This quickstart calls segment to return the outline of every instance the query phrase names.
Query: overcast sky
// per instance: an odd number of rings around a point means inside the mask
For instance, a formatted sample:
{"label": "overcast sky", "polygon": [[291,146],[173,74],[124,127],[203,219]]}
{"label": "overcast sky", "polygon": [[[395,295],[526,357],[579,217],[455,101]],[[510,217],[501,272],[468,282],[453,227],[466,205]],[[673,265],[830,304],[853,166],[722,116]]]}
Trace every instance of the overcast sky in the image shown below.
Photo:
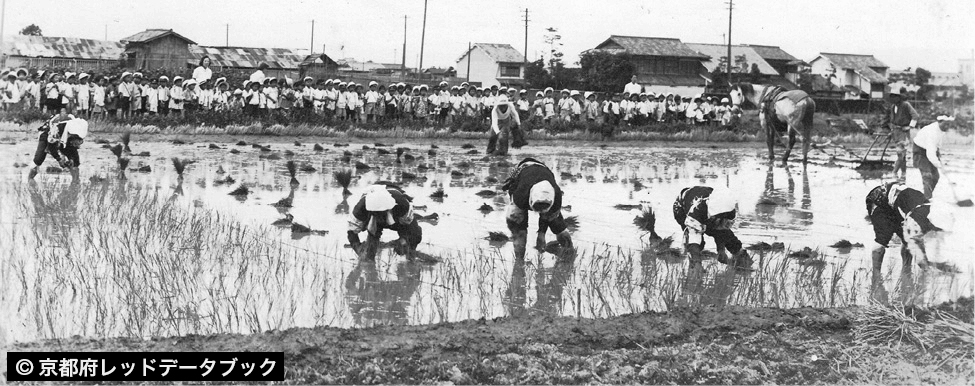
{"label": "overcast sky", "polygon": [[[321,52],[323,43],[329,56],[399,63],[402,55],[404,14],[408,17],[407,46],[407,66],[416,67],[419,57],[423,0],[373,0],[166,0],[162,1],[108,0],[6,0],[5,34],[12,34],[32,22],[40,26],[45,35],[104,39],[106,24],[108,40],[117,40],[148,28],[170,28],[202,45],[225,45],[225,25],[230,23],[229,44],[237,46],[309,48],[314,18],[315,52]],[[732,36],[733,43],[778,45],[799,58],[809,61],[819,52],[872,54],[896,70],[917,65],[933,71],[957,72],[959,58],[971,57],[975,43],[975,1],[969,0],[773,0],[736,0]],[[567,62],[574,63],[582,50],[592,48],[612,34],[678,38],[687,43],[722,43],[728,27],[727,0],[490,0],[429,0],[423,67],[453,65],[470,42],[509,43],[522,52],[524,45],[523,8],[529,7],[528,59],[533,59],[549,49],[543,42],[546,27],[558,28]]]}

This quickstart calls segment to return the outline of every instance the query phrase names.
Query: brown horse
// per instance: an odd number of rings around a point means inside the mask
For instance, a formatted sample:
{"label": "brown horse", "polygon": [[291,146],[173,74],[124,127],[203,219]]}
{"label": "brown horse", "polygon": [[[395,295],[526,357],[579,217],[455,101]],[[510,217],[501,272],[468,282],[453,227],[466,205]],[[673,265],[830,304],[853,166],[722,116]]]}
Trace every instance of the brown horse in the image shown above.
{"label": "brown horse", "polygon": [[731,96],[733,104],[739,105],[746,100],[759,107],[761,126],[766,135],[768,149],[769,161],[774,161],[774,145],[781,134],[788,132],[789,140],[783,158],[783,165],[787,164],[792,149],[798,135],[802,141],[803,147],[803,163],[807,163],[812,137],[813,118],[816,106],[814,100],[806,93],[800,90],[786,91],[774,86],[745,83],[741,83],[732,87]]}

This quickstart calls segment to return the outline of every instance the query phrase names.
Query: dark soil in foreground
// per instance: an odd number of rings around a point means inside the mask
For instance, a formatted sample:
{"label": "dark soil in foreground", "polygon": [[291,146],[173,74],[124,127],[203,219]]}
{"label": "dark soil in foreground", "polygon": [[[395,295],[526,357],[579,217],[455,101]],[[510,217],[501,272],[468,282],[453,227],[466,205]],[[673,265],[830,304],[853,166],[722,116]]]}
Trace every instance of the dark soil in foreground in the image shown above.
{"label": "dark soil in foreground", "polygon": [[[389,326],[366,329],[300,328],[249,335],[188,336],[148,340],[118,339],[97,340],[79,339],[30,343],[8,348],[14,351],[284,351],[286,364],[286,383],[489,383],[493,384],[598,383],[676,383],[681,384],[840,383],[973,384],[973,346],[934,347],[925,351],[908,343],[869,344],[855,341],[853,332],[859,309],[775,309],[728,307],[718,308],[682,309],[667,313],[645,313],[598,320],[533,316],[421,326]],[[971,323],[973,311],[971,297],[939,307]]]}

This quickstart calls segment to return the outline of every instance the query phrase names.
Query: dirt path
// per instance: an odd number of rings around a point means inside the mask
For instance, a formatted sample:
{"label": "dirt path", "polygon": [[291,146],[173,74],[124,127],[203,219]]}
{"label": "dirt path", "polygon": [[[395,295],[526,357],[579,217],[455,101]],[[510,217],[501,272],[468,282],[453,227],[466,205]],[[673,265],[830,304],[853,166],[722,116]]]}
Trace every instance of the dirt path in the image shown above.
{"label": "dirt path", "polygon": [[[532,316],[421,326],[389,326],[366,329],[300,328],[249,335],[189,336],[148,340],[118,339],[99,340],[79,339],[30,343],[9,348],[20,351],[239,351],[283,351],[287,362],[286,379],[287,383],[514,383],[527,384],[564,383],[717,383],[721,384],[896,383],[972,384],[972,352],[944,353],[934,349],[923,352],[908,344],[890,347],[856,344],[852,331],[857,309],[762,309],[739,307],[720,308],[682,309],[667,313],[646,313],[599,320]],[[962,314],[971,312],[970,298]]]}

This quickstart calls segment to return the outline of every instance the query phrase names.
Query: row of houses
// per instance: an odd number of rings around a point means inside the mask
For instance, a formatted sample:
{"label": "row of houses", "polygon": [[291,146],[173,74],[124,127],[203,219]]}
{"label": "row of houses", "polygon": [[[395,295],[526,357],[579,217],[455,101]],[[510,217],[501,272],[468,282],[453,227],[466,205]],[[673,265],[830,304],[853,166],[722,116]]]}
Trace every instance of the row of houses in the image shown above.
{"label": "row of houses", "polygon": [[[484,86],[500,85],[521,86],[525,84],[525,56],[509,44],[475,43],[458,58],[452,68],[427,68],[419,73],[399,63],[362,62],[351,58],[334,59],[324,54],[312,54],[300,49],[204,46],[170,29],[148,29],[115,42],[74,38],[30,36],[15,36],[4,39],[4,67],[51,67],[93,70],[121,65],[131,69],[155,70],[159,69],[178,70],[193,68],[204,55],[209,57],[214,68],[223,71],[253,71],[262,63],[269,64],[271,75],[298,78],[308,75],[318,78],[334,76],[392,81],[420,79],[430,81],[446,80],[453,84],[465,81]],[[751,77],[789,89],[798,88],[803,72],[808,73],[812,91],[822,96],[853,99],[866,98],[882,98],[889,89],[911,88],[911,78],[893,70],[872,55],[823,53],[806,63],[777,46],[744,44],[731,46],[732,72],[747,74]],[[648,91],[677,93],[684,95],[703,93],[713,86],[715,72],[723,71],[729,59],[726,45],[683,42],[675,38],[612,35],[591,50],[628,54],[633,62],[637,79]],[[964,59],[959,73],[933,73],[931,84],[941,90],[959,90],[971,81],[972,59]]]}
{"label": "row of houses", "polygon": [[359,61],[352,58],[334,59],[324,54],[309,54],[308,50],[298,49],[221,46],[204,46],[170,29],[148,29],[117,41],[57,37],[16,35],[5,37],[3,44],[3,67],[54,68],[72,69],[76,71],[94,71],[120,66],[137,70],[183,70],[195,67],[203,56],[210,57],[212,68],[222,71],[252,72],[263,62],[269,66],[267,73],[272,76],[296,78],[308,75],[318,78],[333,76],[373,78],[382,77],[392,79],[414,77],[438,81],[456,76],[453,68],[427,68],[417,77],[414,70],[398,64],[380,63],[369,61]]}

